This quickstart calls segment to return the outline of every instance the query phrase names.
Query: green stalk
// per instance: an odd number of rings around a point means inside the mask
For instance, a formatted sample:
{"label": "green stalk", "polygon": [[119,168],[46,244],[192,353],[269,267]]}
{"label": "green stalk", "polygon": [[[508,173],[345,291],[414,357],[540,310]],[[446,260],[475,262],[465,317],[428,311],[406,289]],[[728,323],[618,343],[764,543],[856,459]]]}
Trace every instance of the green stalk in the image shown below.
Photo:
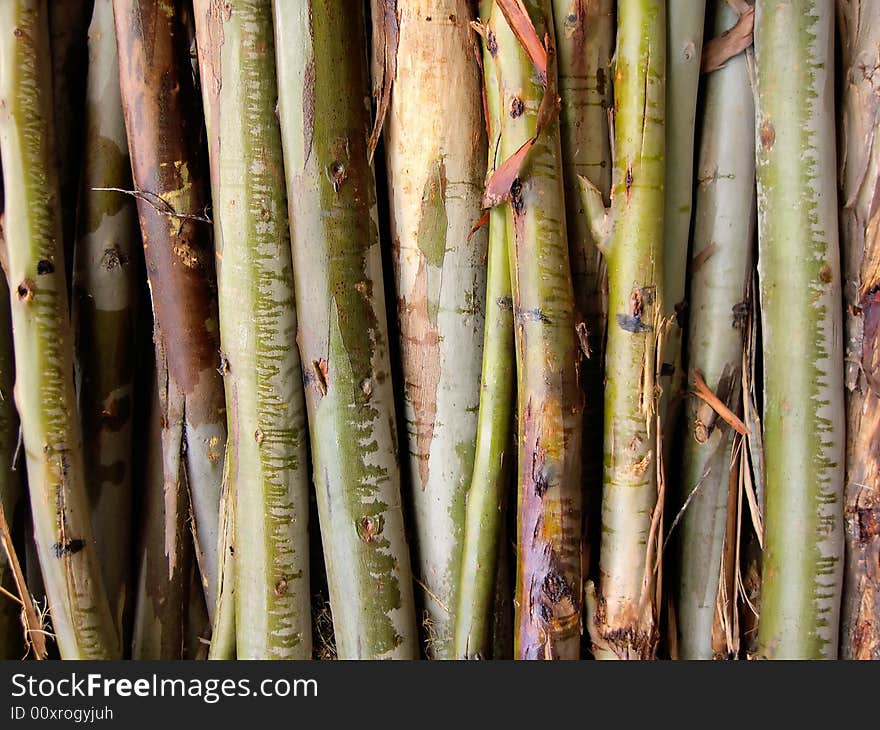
{"label": "green stalk", "polygon": [[843,485],[844,433],[841,286],[838,246],[837,199],[835,193],[835,141],[833,117],[828,111],[834,104],[833,1],[806,0],[802,2],[758,0],[755,19],[757,156],[759,257],[764,376],[764,435],[766,480],[765,543],[758,643],[758,655],[769,658],[836,658],[843,561]]}
{"label": "green stalk", "polygon": [[111,0],[96,0],[89,36],[89,65],[86,107],[84,157],[73,278],[73,318],[76,335],[76,371],[79,388],[78,402],[84,437],[84,457],[92,509],[92,523],[108,595],[119,635],[124,636],[123,628],[131,608],[130,573],[132,497],[132,439],[135,353],[132,342],[135,338],[140,246],[135,203],[131,197],[115,192],[98,191],[93,188],[110,187],[129,189],[132,183],[119,88],[115,33]]}
{"label": "green stalk", "polygon": [[[168,375],[158,362],[155,374],[148,378],[137,378],[148,385],[150,394],[147,424],[142,436],[146,445],[143,474],[138,486],[142,496],[139,506],[140,528],[139,547],[136,556],[135,600],[132,645],[132,659],[180,659],[184,640],[184,608],[189,582],[189,567],[193,559],[186,522],[189,508],[186,492],[178,488],[182,465],[178,459],[178,474],[167,471],[166,446],[180,437],[174,430],[163,426],[164,406],[169,400],[167,394],[160,394],[160,385],[168,388]],[[178,433],[181,428],[179,418],[174,418]]]}
{"label": "green stalk", "polygon": [[389,49],[390,98],[385,129],[385,145],[405,410],[407,471],[414,516],[414,548],[430,633],[428,655],[437,658],[453,658],[454,617],[461,565],[467,491],[473,474],[480,391],[486,276],[487,230],[468,234],[481,215],[481,195],[487,163],[479,71],[474,55],[475,36],[469,25],[475,14],[470,0],[394,0],[398,29],[395,48]]}
{"label": "green stalk", "polygon": [[[542,131],[539,120],[544,95],[556,94],[556,75],[551,44],[546,72],[547,89],[541,84],[530,59],[496,4],[488,25],[498,44],[494,60],[498,78],[501,107],[501,159],[508,159],[529,139],[535,140],[511,187],[508,211],[508,234],[514,314],[517,366],[518,456],[518,543],[514,626],[515,656],[521,659],[577,659],[581,624],[581,434],[582,396],[578,380],[578,346],[575,329],[575,306],[566,233],[559,122],[551,118]],[[554,39],[553,22],[549,0],[538,0],[524,3],[539,38]]]}
{"label": "green stalk", "polygon": [[[741,313],[748,298],[754,230],[755,197],[754,186],[754,104],[746,55],[740,54],[706,77],[696,201],[691,270],[688,367],[692,386],[696,370],[708,386],[734,412],[740,411],[741,377],[746,319]],[[680,526],[682,546],[677,611],[679,657],[683,659],[710,659],[717,655],[712,642],[728,515],[729,478],[733,459],[733,430],[710,407],[694,395],[685,400],[680,499],[686,505]],[[737,14],[722,0],[714,0],[714,35],[719,35],[735,25]]]}
{"label": "green stalk", "polygon": [[880,659],[880,478],[880,382],[878,368],[880,353],[880,209],[875,203],[880,176],[880,96],[877,92],[877,50],[880,46],[880,3],[873,0],[850,0],[837,2],[841,43],[842,106],[840,136],[841,231],[845,265],[846,337],[845,383],[847,391],[847,462],[845,514],[846,551],[840,656],[847,659]]}
{"label": "green stalk", "polygon": [[37,550],[49,600],[55,634],[62,658],[114,658],[120,652],[91,529],[73,377],[73,336],[69,321],[57,178],[54,166],[48,24],[45,0],[18,0],[0,4],[0,148],[4,180],[17,182],[5,190],[4,230],[7,241],[6,268],[10,292],[16,367],[15,396],[22,427]]}
{"label": "green stalk", "polygon": [[579,177],[585,177],[600,191],[605,202],[609,199],[612,167],[608,116],[612,101],[611,59],[614,46],[614,0],[552,0],[558,57],[559,92],[561,97],[560,127],[563,155],[562,166],[565,184],[566,219],[574,289],[579,316],[584,320],[589,356],[581,362],[580,379],[584,395],[582,480],[584,485],[585,517],[591,528],[588,533],[598,537],[599,525],[592,510],[599,505],[602,477],[602,438],[604,377],[603,354],[607,322],[607,290],[606,265],[584,212],[580,194]]}
{"label": "green stalk", "polygon": [[232,0],[221,7],[210,0],[196,0],[194,6],[202,87],[208,131],[218,266],[220,328],[226,385],[229,440],[228,488],[235,502],[234,510],[236,655],[245,659],[307,659],[312,655],[308,547],[308,475],[305,407],[298,346],[294,286],[279,123],[275,110],[277,92],[271,0]]}
{"label": "green stalk", "polygon": [[[5,276],[0,276],[0,503],[9,523],[13,524],[23,497],[22,481],[19,473],[14,469],[15,453],[17,448],[19,431],[19,421],[14,402],[13,387],[15,379],[12,325],[7,282]],[[0,659],[20,659],[24,652],[20,615],[22,607],[6,597],[0,597]],[[8,562],[4,551],[0,547],[0,586],[15,596],[15,586],[11,567]],[[3,178],[0,173],[0,253],[6,249],[3,212],[4,204]]]}
{"label": "green stalk", "polygon": [[705,0],[667,0],[667,52],[665,125],[666,135],[666,164],[663,254],[663,317],[669,322],[660,354],[662,364],[660,386],[662,390],[660,410],[665,454],[669,455],[676,431],[684,395],[682,391],[687,379],[682,363],[682,328],[686,320],[686,279],[692,208],[694,157],[694,132],[706,6]]}
{"label": "green stalk", "polygon": [[361,9],[343,0],[312,0],[298,4],[275,0],[274,11],[279,83],[279,104],[291,224],[297,306],[317,500],[338,658],[417,658],[418,650],[410,564],[403,517],[381,260],[376,217],[375,183],[367,149],[370,122],[365,19]]}
{"label": "green stalk", "polygon": [[[473,474],[467,496],[459,593],[455,611],[454,656],[458,658],[478,659],[490,656],[493,640],[493,613],[498,572],[497,565],[503,528],[505,495],[510,468],[515,395],[514,334],[506,216],[505,207],[497,206],[490,210],[485,325],[478,424]],[[494,47],[494,36],[487,36],[491,31],[483,29],[487,35],[482,44],[485,95],[487,104],[489,139],[489,172],[494,171],[500,143],[501,102],[496,72],[490,47]],[[480,7],[480,18],[484,23],[489,21],[493,0],[484,0]]]}
{"label": "green stalk", "polygon": [[184,0],[114,0],[121,91],[154,316],[157,368],[168,373],[168,384],[159,384],[163,413],[163,445],[166,490],[189,488],[197,553],[209,610],[213,612],[219,578],[218,538],[219,512],[226,434],[225,394],[220,365],[215,273],[209,223],[204,218],[207,196],[200,151],[201,115],[194,87]]}
{"label": "green stalk", "polygon": [[588,595],[591,605],[589,628],[597,657],[650,659],[654,656],[657,640],[656,556],[660,534],[662,501],[657,502],[662,473],[658,460],[656,365],[658,339],[662,334],[662,289],[665,144],[664,130],[666,39],[665,2],[658,0],[622,0],[619,4],[615,78],[615,154],[611,209],[605,212],[600,193],[584,180],[584,203],[597,239],[604,242],[609,284],[609,320],[606,350],[604,461],[599,580],[595,596],[590,585]]}

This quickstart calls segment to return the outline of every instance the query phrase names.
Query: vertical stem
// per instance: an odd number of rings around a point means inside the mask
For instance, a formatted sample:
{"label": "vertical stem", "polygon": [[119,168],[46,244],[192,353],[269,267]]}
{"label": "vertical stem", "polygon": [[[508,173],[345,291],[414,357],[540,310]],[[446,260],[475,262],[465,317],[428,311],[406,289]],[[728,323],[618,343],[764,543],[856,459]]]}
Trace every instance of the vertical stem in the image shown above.
{"label": "vertical stem", "polygon": [[365,16],[344,0],[313,0],[297,4],[276,0],[274,7],[282,135],[290,212],[297,303],[316,492],[338,657],[416,659],[418,652],[410,561],[403,521],[386,314],[384,305],[374,179],[367,152],[370,118]]}
{"label": "vertical stem", "polygon": [[[498,571],[496,567],[503,533],[505,495],[510,469],[515,396],[514,333],[505,207],[495,206],[489,213],[489,238],[484,341],[477,437],[473,472],[467,498],[459,592],[455,613],[454,656],[458,658],[485,658],[491,653],[493,610]],[[499,163],[501,103],[492,51],[495,41],[493,32],[484,26],[483,56],[484,86],[487,104],[489,139],[489,173]],[[489,0],[481,4],[480,17],[484,24],[488,22],[493,2]]]}
{"label": "vertical stem", "polygon": [[[581,473],[582,395],[578,381],[578,349],[574,317],[575,306],[566,232],[559,121],[552,119],[540,130],[539,113],[545,94],[556,94],[556,68],[548,63],[545,88],[538,80],[531,62],[497,5],[489,22],[499,47],[495,59],[499,82],[502,114],[501,135],[502,160],[511,157],[528,139],[536,139],[511,188],[508,227],[517,362],[518,458],[518,548],[515,599],[515,655],[522,659],[577,659],[581,624]],[[552,42],[554,31],[549,0],[524,3],[538,36]]]}
{"label": "vertical stem", "polygon": [[618,6],[618,27],[615,76],[615,152],[610,219],[612,227],[606,255],[609,285],[609,320],[606,353],[604,466],[598,594],[589,624],[596,654],[602,658],[653,658],[657,641],[655,583],[659,514],[658,491],[662,474],[658,463],[656,423],[656,349],[662,326],[662,254],[665,160],[665,3],[661,0],[621,0]]}
{"label": "vertical stem", "polygon": [[385,135],[392,239],[405,401],[407,470],[414,515],[415,552],[432,636],[428,650],[435,658],[451,658],[465,516],[465,499],[473,472],[480,389],[484,313],[486,230],[467,235],[481,215],[480,201],[485,170],[486,152],[478,66],[474,57],[476,37],[469,25],[473,18],[473,4],[467,0],[395,0],[399,44],[391,52],[395,62]]}
{"label": "vertical stem", "polygon": [[228,490],[234,501],[236,656],[245,659],[306,659],[312,655],[308,547],[308,475],[305,407],[299,352],[296,342],[297,322],[280,130],[275,108],[277,93],[271,0],[232,0],[221,6],[209,0],[196,0],[194,6],[202,87],[208,130],[218,265],[220,328],[226,385],[229,441]]}
{"label": "vertical stem", "polygon": [[760,1],[756,4],[755,47],[757,69],[756,150],[760,286],[763,333],[764,392],[764,434],[766,477],[765,543],[758,648],[759,655],[770,658],[837,658],[843,551],[843,484],[844,432],[841,288],[835,184],[836,161],[833,117],[828,112],[834,100],[833,7],[832,0]]}
{"label": "vertical stem", "polygon": [[[5,276],[0,276],[0,503],[11,529],[23,497],[22,480],[20,474],[14,467],[19,434],[19,419],[15,407],[13,389],[15,379],[13,337],[8,287]],[[0,596],[0,659],[20,659],[24,652],[24,645],[22,641],[21,607],[13,601]],[[0,586],[15,595],[15,587],[11,566],[8,562],[4,551],[0,548]],[[2,174],[0,174],[0,253],[6,249],[4,233],[4,198]]]}
{"label": "vertical stem", "polygon": [[105,590],[91,529],[73,379],[73,336],[69,321],[57,178],[51,146],[52,111],[47,12],[45,0],[19,0],[0,4],[0,154],[7,183],[5,194],[4,227],[6,239],[6,270],[10,292],[16,366],[15,396],[22,426],[37,550],[49,600],[55,634],[63,658],[111,658],[119,655],[119,644]]}
{"label": "vertical stem", "polygon": [[574,289],[578,312],[585,324],[589,356],[581,362],[580,379],[584,395],[583,456],[584,512],[590,535],[599,536],[598,514],[590,514],[600,503],[602,476],[602,439],[604,376],[604,344],[607,326],[607,280],[606,265],[584,212],[580,194],[579,177],[587,178],[608,203],[610,191],[612,164],[610,149],[609,115],[612,99],[611,58],[614,46],[614,0],[552,0],[557,43],[559,91],[561,97],[560,128],[563,153],[562,166],[565,184],[566,219]]}
{"label": "vertical stem", "polygon": [[880,173],[880,94],[878,90],[878,49],[880,45],[880,3],[875,0],[840,0],[837,4],[840,23],[842,99],[840,146],[841,231],[845,266],[846,336],[845,382],[847,393],[846,501],[845,506],[846,550],[842,626],[840,653],[845,659],[880,659],[880,481],[880,370],[880,234],[880,209],[875,202]]}
{"label": "vertical stem", "polygon": [[108,595],[119,635],[124,637],[123,624],[131,609],[129,570],[131,555],[132,478],[132,425],[134,388],[136,303],[140,292],[138,284],[140,244],[134,199],[121,193],[93,190],[102,187],[131,188],[131,172],[119,88],[115,34],[111,0],[96,0],[89,36],[89,65],[85,122],[84,167],[82,174],[73,280],[73,318],[76,334],[76,371],[79,388],[78,401],[84,437],[84,458],[92,507],[92,523]]}
{"label": "vertical stem", "polygon": [[[695,207],[693,252],[691,264],[688,371],[699,372],[712,391],[734,412],[741,409],[741,376],[754,229],[755,198],[754,143],[754,103],[746,56],[740,54],[706,77]],[[681,522],[681,554],[677,612],[679,656],[684,659],[713,657],[712,637],[728,516],[728,500],[733,438],[732,429],[705,403],[692,395],[685,401],[679,505],[688,502]],[[715,0],[714,35],[720,35],[735,24],[737,16],[723,0]]]}
{"label": "vertical stem", "polygon": [[686,284],[692,205],[694,158],[694,131],[706,7],[706,0],[667,0],[667,55],[665,128],[666,132],[666,164],[663,255],[663,315],[669,323],[660,356],[662,365],[660,385],[662,389],[660,412],[663,425],[664,450],[667,456],[673,443],[683,398],[682,390],[687,380],[682,364],[682,328],[687,319]]}
{"label": "vertical stem", "polygon": [[[168,384],[160,383],[160,397],[163,401],[163,433],[166,489],[189,487],[192,506],[197,553],[209,609],[213,612],[218,581],[218,523],[226,428],[223,379],[219,371],[219,334],[214,263],[209,224],[203,219],[207,197],[200,151],[201,119],[193,79],[183,0],[114,0],[121,89],[135,189],[139,191],[138,208],[154,312],[157,367],[168,374]],[[180,481],[181,462],[186,481]]]}

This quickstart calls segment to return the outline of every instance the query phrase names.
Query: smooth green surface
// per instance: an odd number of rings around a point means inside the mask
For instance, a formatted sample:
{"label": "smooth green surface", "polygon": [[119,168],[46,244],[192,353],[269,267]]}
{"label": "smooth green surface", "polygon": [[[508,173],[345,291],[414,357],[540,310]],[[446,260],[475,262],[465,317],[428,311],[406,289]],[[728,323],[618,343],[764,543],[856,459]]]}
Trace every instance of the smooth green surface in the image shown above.
{"label": "smooth green surface", "polygon": [[[505,493],[514,456],[511,452],[514,419],[515,385],[514,333],[506,217],[504,206],[495,206],[489,213],[489,240],[486,297],[486,318],[484,339],[480,405],[473,475],[467,497],[459,593],[455,614],[454,657],[487,658],[492,646],[493,610],[497,582],[499,542],[504,531]],[[496,154],[500,140],[500,96],[494,64],[484,38],[482,44],[489,131],[489,170],[494,169]],[[489,19],[492,2],[482,2],[480,19],[486,24]]]}
{"label": "smooth green surface", "polygon": [[[741,53],[705,77],[705,98],[701,121],[701,146],[697,173],[690,292],[688,371],[699,371],[711,390],[735,412],[739,411],[745,318],[736,314],[747,300],[754,242],[755,187],[754,176],[754,103],[745,54]],[[677,611],[679,657],[683,659],[710,659],[721,653],[712,643],[723,555],[734,432],[707,404],[692,395],[685,402],[681,481],[674,504],[681,506],[690,497],[680,524],[681,550]],[[714,0],[714,35],[719,35],[735,24],[737,16],[723,0]]]}
{"label": "smooth green surface", "polygon": [[834,116],[833,5],[832,0],[760,1],[756,4],[755,47],[757,67],[756,152],[760,289],[762,309],[764,384],[764,435],[766,474],[765,532],[758,655],[769,658],[836,658],[843,555],[843,375],[841,287],[838,244]]}

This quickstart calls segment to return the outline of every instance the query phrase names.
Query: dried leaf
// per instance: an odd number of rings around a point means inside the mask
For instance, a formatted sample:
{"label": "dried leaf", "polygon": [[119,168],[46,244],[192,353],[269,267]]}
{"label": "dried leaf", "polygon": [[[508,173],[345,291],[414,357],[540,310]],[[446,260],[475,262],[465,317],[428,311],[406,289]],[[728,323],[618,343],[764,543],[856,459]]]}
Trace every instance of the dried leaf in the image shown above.
{"label": "dried leaf", "polygon": [[742,435],[747,436],[748,432],[744,424],[712,391],[706,384],[701,375],[698,371],[693,371],[695,387],[694,394],[706,403],[735,430]]}
{"label": "dried leaf", "polygon": [[752,45],[754,20],[754,8],[750,7],[742,13],[734,26],[717,37],[710,40],[704,45],[701,64],[701,73],[707,73],[719,69],[730,59]]}
{"label": "dried leaf", "polygon": [[547,73],[547,50],[539,37],[526,8],[521,0],[496,0],[509,26],[530,58],[541,80],[542,84],[546,85]]}

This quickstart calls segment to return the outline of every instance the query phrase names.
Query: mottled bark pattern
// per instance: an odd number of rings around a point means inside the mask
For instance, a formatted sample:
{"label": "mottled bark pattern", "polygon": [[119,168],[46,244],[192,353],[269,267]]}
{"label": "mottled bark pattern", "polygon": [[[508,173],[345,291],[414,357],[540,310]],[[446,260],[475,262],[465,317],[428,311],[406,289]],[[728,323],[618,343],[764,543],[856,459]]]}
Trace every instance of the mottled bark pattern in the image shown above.
{"label": "mottled bark pattern", "polygon": [[16,182],[6,186],[3,226],[7,242],[6,269],[14,331],[16,370],[15,401],[20,414],[37,550],[51,610],[53,629],[62,658],[114,658],[119,656],[119,645],[104,587],[91,529],[73,379],[73,334],[70,326],[59,208],[59,187],[54,165],[47,9],[45,0],[19,0],[0,4],[0,149],[4,180]]}
{"label": "mottled bark pattern", "polygon": [[415,552],[420,580],[427,588],[422,597],[428,614],[428,653],[435,658],[452,657],[453,624],[464,528],[465,499],[473,470],[479,401],[486,272],[487,230],[468,234],[481,215],[480,202],[486,162],[486,145],[478,65],[475,60],[476,36],[468,25],[473,19],[473,3],[463,0],[395,0],[396,46],[389,51],[390,97],[385,133],[391,228],[405,403],[407,468],[414,515]]}
{"label": "mottled bark pattern", "polygon": [[344,0],[314,0],[296,4],[278,0],[274,3],[282,134],[290,211],[300,343],[308,409],[314,477],[338,657],[348,659],[412,659],[418,656],[412,577],[401,502],[400,477],[376,209],[375,184],[367,149],[370,122],[365,17]]}
{"label": "mottled bark pattern", "polygon": [[119,88],[112,0],[96,0],[89,36],[89,61],[84,146],[85,165],[82,174],[73,278],[73,316],[76,335],[75,362],[79,389],[78,402],[84,437],[84,457],[92,509],[92,522],[111,608],[120,636],[131,607],[131,590],[128,583],[130,555],[123,547],[131,544],[132,487],[132,428],[134,388],[136,304],[140,294],[141,254],[135,202],[130,196],[117,192],[98,191],[92,188],[112,187],[131,189],[131,173]]}
{"label": "mottled bark pattern", "polygon": [[[227,487],[234,502],[234,582],[236,657],[243,659],[308,659],[312,655],[308,547],[308,475],[305,404],[296,336],[297,322],[280,130],[275,108],[277,95],[271,0],[196,1],[194,5],[203,95],[208,129],[218,269],[219,307],[229,434]],[[223,583],[232,578],[224,572]]]}
{"label": "mottled bark pattern", "polygon": [[837,658],[843,556],[844,410],[841,291],[835,182],[836,159],[833,117],[829,112],[834,100],[833,5],[832,0],[759,0],[755,17],[756,91],[756,154],[760,293],[763,338],[764,404],[763,418],[766,474],[765,535],[757,654],[769,658],[808,659]]}
{"label": "mottled bark pattern", "polygon": [[[540,131],[509,193],[508,228],[517,363],[518,459],[518,551],[515,600],[515,655],[522,659],[573,659],[578,657],[581,622],[581,446],[583,397],[578,380],[578,345],[575,328],[575,305],[568,251],[558,119],[538,130],[539,111],[545,94],[556,94],[556,65],[547,65],[547,88],[538,82],[531,61],[497,7],[489,23],[497,43],[496,61],[502,111],[501,159],[506,159]],[[543,0],[524,3],[539,37],[553,40],[554,34],[550,3]]]}
{"label": "mottled bark pattern", "polygon": [[847,659],[880,659],[880,3],[872,0],[841,0],[837,2],[842,60],[842,122],[839,128],[840,142],[841,233],[845,267],[846,334],[847,458],[845,513],[846,557],[840,655]]}

